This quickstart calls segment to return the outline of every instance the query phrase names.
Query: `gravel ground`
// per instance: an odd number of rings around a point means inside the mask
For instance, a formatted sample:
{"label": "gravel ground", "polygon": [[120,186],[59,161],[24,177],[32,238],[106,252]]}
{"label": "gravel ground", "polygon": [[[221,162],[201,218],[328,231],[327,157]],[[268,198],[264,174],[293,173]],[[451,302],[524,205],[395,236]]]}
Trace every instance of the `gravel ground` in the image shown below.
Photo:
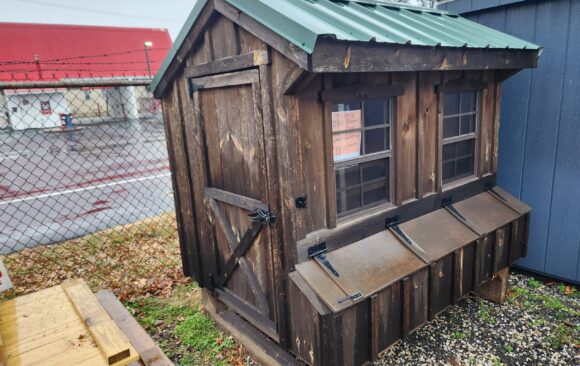
{"label": "gravel ground", "polygon": [[441,314],[433,321],[423,326],[416,332],[384,353],[375,366],[384,365],[449,365],[454,366],[473,365],[490,366],[510,365],[580,365],[580,295],[577,288],[553,282],[543,282],[526,275],[518,273],[510,273],[507,302],[503,305],[498,305],[476,297],[471,296]]}

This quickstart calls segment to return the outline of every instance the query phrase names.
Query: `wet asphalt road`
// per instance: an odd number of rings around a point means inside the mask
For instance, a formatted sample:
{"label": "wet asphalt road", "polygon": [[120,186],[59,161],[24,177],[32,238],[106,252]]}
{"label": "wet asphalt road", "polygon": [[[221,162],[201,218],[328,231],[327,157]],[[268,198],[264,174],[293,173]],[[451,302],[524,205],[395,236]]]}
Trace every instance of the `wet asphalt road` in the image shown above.
{"label": "wet asphalt road", "polygon": [[163,127],[160,116],[140,121],[109,123],[82,127],[75,131],[65,132],[51,132],[43,130],[13,131],[0,131],[0,254],[5,254],[41,244],[49,244],[79,237],[97,231],[157,215],[174,209],[171,180]]}

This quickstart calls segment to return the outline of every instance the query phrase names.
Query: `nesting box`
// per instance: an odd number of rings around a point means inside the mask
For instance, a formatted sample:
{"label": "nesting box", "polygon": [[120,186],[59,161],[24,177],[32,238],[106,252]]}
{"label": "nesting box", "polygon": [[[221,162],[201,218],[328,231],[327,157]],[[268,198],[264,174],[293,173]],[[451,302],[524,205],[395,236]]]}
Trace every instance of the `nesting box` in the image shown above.
{"label": "nesting box", "polygon": [[[530,208],[496,185],[501,83],[519,70],[536,66],[540,47],[448,13],[367,1],[293,0],[199,0],[152,88],[163,103],[184,269],[205,289],[206,299],[236,324],[242,339],[268,338],[265,344],[275,344],[309,365],[360,365],[377,358],[380,353],[468,293],[484,286],[488,295],[501,299],[502,286],[492,286],[495,280],[505,285],[505,269],[525,254]],[[285,356],[271,352],[268,363]]]}

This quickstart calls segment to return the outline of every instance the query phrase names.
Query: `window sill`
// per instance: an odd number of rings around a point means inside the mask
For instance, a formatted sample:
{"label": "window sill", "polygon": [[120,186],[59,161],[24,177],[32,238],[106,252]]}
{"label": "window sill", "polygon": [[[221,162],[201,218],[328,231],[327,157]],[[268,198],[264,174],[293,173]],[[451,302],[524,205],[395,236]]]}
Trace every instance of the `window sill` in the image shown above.
{"label": "window sill", "polygon": [[471,175],[446,184],[442,184],[442,191],[445,192],[454,189],[458,187],[469,183],[475,181],[479,179],[476,175]]}
{"label": "window sill", "polygon": [[357,222],[368,219],[368,217],[376,215],[380,215],[385,213],[397,207],[388,201],[387,203],[383,203],[373,207],[369,208],[341,217],[337,219],[337,224],[336,229],[347,227]]}

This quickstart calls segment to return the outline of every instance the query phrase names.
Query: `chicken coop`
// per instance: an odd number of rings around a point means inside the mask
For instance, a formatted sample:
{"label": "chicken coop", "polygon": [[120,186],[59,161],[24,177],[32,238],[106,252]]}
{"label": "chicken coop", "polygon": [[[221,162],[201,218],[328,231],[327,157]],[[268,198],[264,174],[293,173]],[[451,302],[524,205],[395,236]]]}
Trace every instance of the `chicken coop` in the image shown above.
{"label": "chicken coop", "polygon": [[263,364],[286,364],[299,360],[310,365],[361,365],[376,359],[380,353],[472,291],[501,302],[505,295],[507,267],[526,254],[530,208],[496,185],[501,83],[522,69],[536,67],[541,47],[442,11],[415,8],[378,1],[284,0],[199,0],[151,88],[162,101],[173,180],[184,271],[204,289],[204,302],[220,326],[230,330]]}

